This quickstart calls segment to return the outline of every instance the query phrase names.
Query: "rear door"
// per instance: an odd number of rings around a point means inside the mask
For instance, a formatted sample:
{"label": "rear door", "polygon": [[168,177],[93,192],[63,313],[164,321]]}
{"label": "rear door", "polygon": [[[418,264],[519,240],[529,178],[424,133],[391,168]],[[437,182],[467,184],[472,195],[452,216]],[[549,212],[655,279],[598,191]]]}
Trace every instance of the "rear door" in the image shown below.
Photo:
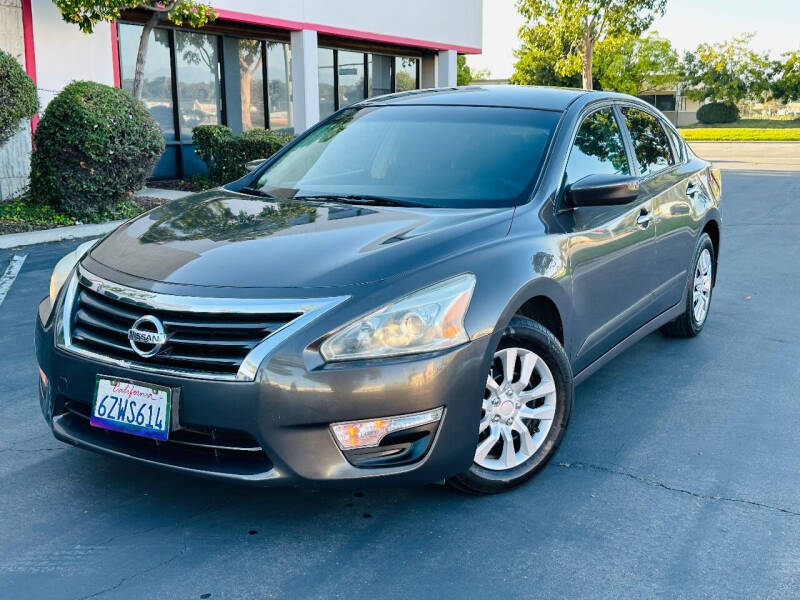
{"label": "rear door", "polygon": [[[627,206],[576,207],[562,214],[562,221],[569,235],[570,256],[573,278],[573,292],[576,323],[574,345],[578,349],[573,360],[577,373],[652,318],[652,272],[654,229],[651,225],[651,199],[645,195]],[[586,115],[578,129],[567,164],[564,187],[592,174],[615,174],[636,175],[636,169],[619,120],[620,115],[613,106],[605,106]]]}
{"label": "rear door", "polygon": [[658,315],[681,301],[694,242],[694,227],[690,196],[702,190],[698,182],[693,182],[692,174],[682,167],[683,149],[675,133],[654,113],[640,107],[622,106],[621,111],[635,149],[635,155],[641,175],[641,195],[650,199],[656,237],[652,267],[653,285],[653,307]]}

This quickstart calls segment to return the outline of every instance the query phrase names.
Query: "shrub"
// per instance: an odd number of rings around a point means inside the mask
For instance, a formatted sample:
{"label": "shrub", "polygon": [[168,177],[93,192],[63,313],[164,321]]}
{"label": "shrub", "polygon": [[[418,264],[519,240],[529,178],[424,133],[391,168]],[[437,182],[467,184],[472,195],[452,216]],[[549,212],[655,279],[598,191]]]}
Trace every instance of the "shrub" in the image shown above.
{"label": "shrub", "polygon": [[33,198],[61,207],[71,214],[80,217],[107,210],[128,198],[144,184],[164,149],[163,133],[143,104],[126,91],[89,81],[69,83],[48,105],[34,135],[35,148],[31,161],[31,190]]}
{"label": "shrub", "polygon": [[32,118],[40,108],[35,84],[22,68],[18,61],[12,55],[0,50],[0,145],[4,144],[16,131],[21,120]]}
{"label": "shrub", "polygon": [[217,144],[223,139],[229,138],[233,136],[232,131],[229,127],[221,125],[201,125],[192,128],[192,139],[195,146],[195,152],[204,163],[211,169],[213,165],[214,153]]}
{"label": "shrub", "polygon": [[702,123],[708,124],[723,123],[729,123],[738,120],[740,116],[738,109],[733,103],[712,102],[704,105],[699,108],[697,112],[697,119]]}
{"label": "shrub", "polygon": [[239,178],[246,174],[245,164],[252,160],[270,157],[293,139],[293,135],[286,132],[260,129],[254,129],[237,136],[228,135],[221,126],[200,126],[193,129],[193,140],[196,145],[196,152],[209,168],[209,178],[217,183],[226,183]]}

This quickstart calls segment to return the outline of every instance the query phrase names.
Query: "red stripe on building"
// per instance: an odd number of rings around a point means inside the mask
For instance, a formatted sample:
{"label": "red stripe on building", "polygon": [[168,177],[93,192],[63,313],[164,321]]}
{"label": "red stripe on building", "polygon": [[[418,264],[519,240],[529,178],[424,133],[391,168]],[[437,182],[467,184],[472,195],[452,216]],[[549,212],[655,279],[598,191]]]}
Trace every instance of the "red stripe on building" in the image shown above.
{"label": "red stripe on building", "polygon": [[120,88],[121,84],[120,64],[119,57],[118,34],[117,25],[117,21],[111,21],[111,46],[112,62],[114,86]]}
{"label": "red stripe on building", "polygon": [[[26,72],[36,85],[37,82],[36,65],[34,39],[32,17],[31,0],[22,0],[21,4],[25,63]],[[37,113],[31,121],[31,131],[34,132],[39,120],[39,116]]]}
{"label": "red stripe on building", "polygon": [[479,48],[449,44],[382,34],[373,33],[356,30],[302,22],[292,21],[228,10],[215,9],[220,19],[244,23],[267,26],[283,29],[294,30],[313,30],[319,33],[331,35],[392,44],[425,48],[437,50],[454,50],[462,54],[479,54],[483,51]]}

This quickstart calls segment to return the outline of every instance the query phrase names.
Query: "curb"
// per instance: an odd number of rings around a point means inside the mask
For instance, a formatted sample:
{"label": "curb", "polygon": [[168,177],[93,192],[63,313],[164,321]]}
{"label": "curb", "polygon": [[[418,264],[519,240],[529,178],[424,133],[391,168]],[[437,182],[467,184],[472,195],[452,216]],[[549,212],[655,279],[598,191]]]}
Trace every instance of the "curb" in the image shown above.
{"label": "curb", "polygon": [[120,220],[106,223],[68,226],[29,232],[0,235],[0,249],[7,249],[36,244],[92,237],[98,237],[114,230],[125,221]]}

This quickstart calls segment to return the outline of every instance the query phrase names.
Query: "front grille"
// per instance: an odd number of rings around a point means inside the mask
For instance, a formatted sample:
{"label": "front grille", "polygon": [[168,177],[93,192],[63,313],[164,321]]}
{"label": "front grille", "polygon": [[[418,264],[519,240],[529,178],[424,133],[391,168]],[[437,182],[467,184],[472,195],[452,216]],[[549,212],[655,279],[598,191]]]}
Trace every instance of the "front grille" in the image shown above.
{"label": "front grille", "polygon": [[[173,370],[230,376],[236,374],[248,353],[272,333],[298,317],[300,313],[274,314],[246,314],[233,312],[215,313],[203,313],[146,308],[98,293],[81,283],[78,287],[72,314],[71,344],[75,348],[115,359],[125,360],[168,371]],[[162,321],[167,334],[167,341],[156,356],[146,358],[140,357],[129,345],[128,331],[135,322],[144,315],[152,315]]]}
{"label": "front grille", "polygon": [[246,432],[227,429],[192,426],[170,432],[169,441],[159,441],[91,426],[89,421],[91,408],[88,404],[62,398],[64,410],[58,418],[61,425],[72,435],[91,443],[153,461],[199,470],[210,470],[243,474],[267,473],[273,465],[256,440]]}

